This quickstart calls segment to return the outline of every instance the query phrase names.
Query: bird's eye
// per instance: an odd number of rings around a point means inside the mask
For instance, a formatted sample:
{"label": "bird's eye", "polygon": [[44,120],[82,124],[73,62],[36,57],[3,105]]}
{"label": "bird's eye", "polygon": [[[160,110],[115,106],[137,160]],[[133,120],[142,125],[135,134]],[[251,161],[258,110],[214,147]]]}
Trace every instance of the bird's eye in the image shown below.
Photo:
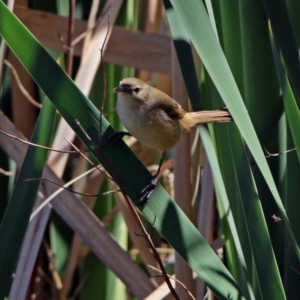
{"label": "bird's eye", "polygon": [[137,86],[133,91],[136,93],[138,93],[140,90],[139,86],[138,88]]}

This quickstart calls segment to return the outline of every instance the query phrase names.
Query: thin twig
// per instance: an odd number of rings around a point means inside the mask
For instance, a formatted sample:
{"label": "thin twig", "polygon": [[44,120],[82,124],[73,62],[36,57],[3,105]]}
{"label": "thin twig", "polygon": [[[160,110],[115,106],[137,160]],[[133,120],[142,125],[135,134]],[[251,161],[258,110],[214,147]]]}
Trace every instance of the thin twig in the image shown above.
{"label": "thin twig", "polygon": [[4,170],[3,168],[0,168],[0,173],[6,176],[13,176],[15,173],[16,172]]}
{"label": "thin twig", "polygon": [[81,130],[85,135],[88,139],[89,140],[91,141],[91,139],[84,129],[83,128],[78,119],[75,119],[75,123],[78,125]]}
{"label": "thin twig", "polygon": [[18,87],[21,92],[30,103],[36,107],[40,109],[42,106],[43,105],[39,103],[32,97],[31,96],[25,88],[22,83],[15,68],[14,67],[9,61],[5,60],[4,59],[4,64],[10,69]]}
{"label": "thin twig", "polygon": [[64,137],[65,141],[67,141],[77,152],[78,153],[86,159],[91,165],[96,165],[85,155],[79,150],[80,149],[76,147],[72,142],[65,138]]}
{"label": "thin twig", "polygon": [[[149,246],[152,251],[154,256],[158,263],[161,269],[162,275],[163,276],[165,281],[169,288],[171,293],[175,299],[180,300],[179,296],[178,295],[172,285],[164,267],[160,257],[153,243],[149,234],[145,228],[134,206],[130,200],[129,199],[126,193],[121,189],[124,197],[125,198],[134,217],[137,221],[143,234],[144,235],[140,235],[140,236],[145,238]],[[121,187],[120,184],[118,185]]]}
{"label": "thin twig", "polygon": [[[169,278],[175,281],[180,285],[183,287],[183,288],[191,298],[191,299],[196,300],[196,299],[183,283],[174,277],[170,275],[168,275]],[[150,268],[160,273],[163,273],[160,270],[150,265],[146,265]],[[154,277],[159,277],[157,276],[161,277],[163,275],[158,275]]]}
{"label": "thin twig", "polygon": [[114,190],[105,192],[100,195],[105,196],[107,196],[111,194],[118,193],[116,192],[121,192],[121,190],[120,189],[116,189]]}
{"label": "thin twig", "polygon": [[[264,146],[264,149],[267,154],[265,157],[266,159],[279,156],[279,155],[286,154],[288,153],[296,150],[296,148],[294,148],[284,151],[276,153],[272,153],[268,152],[268,151]],[[256,163],[253,159],[253,161],[251,161],[251,165],[256,165]]]}
{"label": "thin twig", "polygon": [[106,8],[102,13],[100,17],[97,19],[93,26],[87,28],[87,30],[82,33],[77,37],[74,39],[72,43],[73,45],[74,46],[87,36],[90,32],[94,30],[102,20],[102,18],[101,16],[105,16],[107,11],[109,11],[111,7],[111,4],[106,7]]}
{"label": "thin twig", "polygon": [[[95,167],[93,168],[82,174],[81,174],[67,183],[65,185],[61,187],[46,199],[45,200],[45,201],[33,211],[30,217],[30,223],[34,217],[47,205],[51,202],[53,198],[54,198],[66,188],[78,180],[87,175],[97,169]],[[39,179],[37,180],[42,180],[40,179]]]}
{"label": "thin twig", "polygon": [[91,194],[78,192],[66,187],[61,185],[56,182],[46,178],[32,178],[24,180],[25,182],[30,181],[44,181],[52,183],[57,186],[58,186],[63,189],[73,193],[81,196],[92,197],[96,197],[99,195],[97,194]]}
{"label": "thin twig", "polygon": [[66,69],[67,73],[71,78],[73,67],[74,46],[72,42],[73,38],[75,24],[74,20],[75,10],[75,0],[69,0],[69,8],[68,25],[67,44],[67,52]]}
{"label": "thin twig", "polygon": [[298,271],[296,271],[298,270],[293,267],[291,265],[290,268],[294,270],[299,276],[300,274],[300,272]]}
{"label": "thin twig", "polygon": [[102,19],[100,16],[93,25],[93,26],[90,27],[85,31],[79,35],[72,41],[72,45],[74,46],[80,42],[82,40],[91,32],[96,28],[101,21]]}
{"label": "thin twig", "polygon": [[[102,132],[102,120],[104,107],[106,99],[106,94],[107,80],[106,75],[105,64],[103,58],[103,54],[108,37],[110,29],[110,14],[108,14],[108,25],[107,30],[103,43],[102,48],[100,48],[100,56],[103,75],[103,98],[102,103],[100,109],[100,135]],[[101,134],[100,137],[98,145],[99,146],[101,142]]]}
{"label": "thin twig", "polygon": [[[102,16],[100,16],[94,23],[93,25],[89,27],[82,33],[75,38],[73,39],[72,44],[73,45],[69,46],[65,44],[65,42],[63,36],[60,34],[58,34],[59,40],[61,41],[63,49],[66,51],[68,51],[70,47],[72,46],[74,48],[76,44],[77,44],[81,41],[97,27],[102,20]],[[110,10],[111,5],[110,5],[105,8],[107,9],[102,12],[102,15],[106,15],[106,12]]]}
{"label": "thin twig", "polygon": [[7,133],[1,130],[0,129],[0,133],[8,137],[12,138],[28,145],[33,146],[46,150],[62,153],[73,154],[79,154],[81,152],[87,152],[91,150],[82,151],[78,151],[66,150],[61,150],[50,148],[51,147],[42,146],[38,144],[32,143],[28,141],[17,137],[13,135]]}
{"label": "thin twig", "polygon": [[294,148],[284,151],[277,153],[272,153],[268,152],[268,150],[264,147],[265,150],[267,154],[268,155],[264,157],[268,158],[273,157],[277,157],[277,156],[291,152],[296,150],[296,148]]}
{"label": "thin twig", "polygon": [[[78,125],[81,130],[86,136],[93,144],[96,147],[94,148],[98,148],[93,142],[78,120],[76,119],[75,121],[77,125]],[[114,181],[114,180],[109,174],[105,173],[105,174],[110,180]],[[91,165],[95,166],[95,165],[91,160],[87,159],[88,163],[89,161]],[[76,150],[77,148],[72,143],[67,140]],[[104,172],[100,169],[99,168],[99,172],[103,173]],[[84,156],[85,158],[87,157],[85,156]]]}

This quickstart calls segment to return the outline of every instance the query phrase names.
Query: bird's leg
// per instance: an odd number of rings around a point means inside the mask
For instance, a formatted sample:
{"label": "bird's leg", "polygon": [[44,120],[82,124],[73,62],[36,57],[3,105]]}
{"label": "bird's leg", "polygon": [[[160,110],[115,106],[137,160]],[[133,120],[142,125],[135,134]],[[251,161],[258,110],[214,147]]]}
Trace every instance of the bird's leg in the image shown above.
{"label": "bird's leg", "polygon": [[162,164],[166,156],[167,151],[164,151],[161,156],[160,163],[159,161],[159,166],[157,171],[153,176],[150,182],[141,192],[142,195],[139,201],[140,202],[146,202],[150,197],[156,186],[158,181],[158,177],[161,169]]}

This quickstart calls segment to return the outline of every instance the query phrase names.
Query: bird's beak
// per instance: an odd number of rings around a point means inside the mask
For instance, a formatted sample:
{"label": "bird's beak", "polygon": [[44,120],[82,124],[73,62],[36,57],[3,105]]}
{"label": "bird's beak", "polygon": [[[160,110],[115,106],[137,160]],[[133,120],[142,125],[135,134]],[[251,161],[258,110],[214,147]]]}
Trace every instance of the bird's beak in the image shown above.
{"label": "bird's beak", "polygon": [[132,85],[123,84],[119,85],[120,86],[114,88],[114,91],[116,92],[131,93],[132,91],[132,87],[130,86]]}
{"label": "bird's beak", "polygon": [[116,92],[123,92],[123,89],[119,86],[117,87],[115,87],[114,90]]}

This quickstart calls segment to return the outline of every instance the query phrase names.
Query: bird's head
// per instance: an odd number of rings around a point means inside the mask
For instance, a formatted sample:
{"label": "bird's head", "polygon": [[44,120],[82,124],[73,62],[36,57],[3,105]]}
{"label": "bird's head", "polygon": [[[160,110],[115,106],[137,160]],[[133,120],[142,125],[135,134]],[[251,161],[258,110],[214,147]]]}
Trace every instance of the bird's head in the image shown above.
{"label": "bird's head", "polygon": [[136,100],[140,102],[146,102],[149,98],[151,90],[151,86],[139,79],[135,78],[126,78],[121,81],[120,82],[119,86],[114,88],[114,91],[118,93],[122,93],[124,97],[129,99]]}

